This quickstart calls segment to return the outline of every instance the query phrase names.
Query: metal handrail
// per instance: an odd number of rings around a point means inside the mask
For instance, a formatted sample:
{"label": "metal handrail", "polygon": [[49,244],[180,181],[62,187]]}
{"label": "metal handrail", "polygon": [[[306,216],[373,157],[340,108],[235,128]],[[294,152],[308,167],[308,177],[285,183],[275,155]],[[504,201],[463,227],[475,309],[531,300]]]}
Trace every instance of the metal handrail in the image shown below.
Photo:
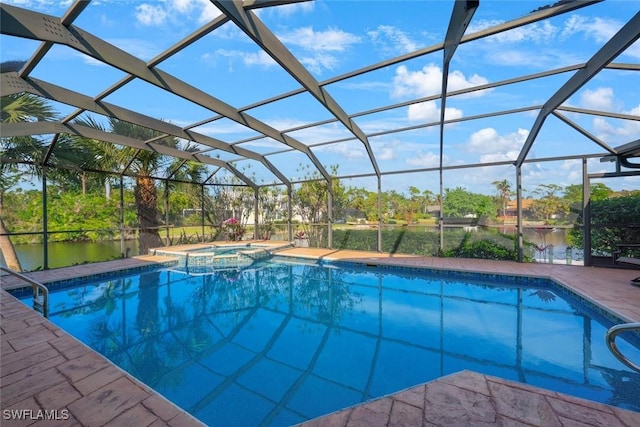
{"label": "metal handrail", "polygon": [[28,283],[32,286],[33,294],[33,300],[34,308],[36,311],[38,306],[41,306],[44,317],[48,317],[49,311],[49,292],[47,287],[43,284],[34,280],[29,278],[22,274],[5,267],[0,266],[0,270],[10,274]]}
{"label": "metal handrail", "polygon": [[632,362],[621,353],[615,343],[615,338],[619,333],[624,332],[636,330],[640,330],[640,322],[631,322],[633,323],[628,323],[616,325],[610,328],[606,333],[606,341],[607,345],[612,353],[623,363],[627,366],[640,373],[640,366]]}

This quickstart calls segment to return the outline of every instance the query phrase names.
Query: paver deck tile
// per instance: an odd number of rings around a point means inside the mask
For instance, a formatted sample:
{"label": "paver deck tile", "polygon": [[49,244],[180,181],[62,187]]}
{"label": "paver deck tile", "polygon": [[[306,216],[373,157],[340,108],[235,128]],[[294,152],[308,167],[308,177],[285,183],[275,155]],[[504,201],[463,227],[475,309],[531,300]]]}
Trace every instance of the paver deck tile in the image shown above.
{"label": "paver deck tile", "polygon": [[72,360],[80,357],[83,355],[93,351],[88,347],[74,338],[66,334],[57,338],[49,341],[49,344],[62,354],[69,360]]}
{"label": "paver deck tile", "polygon": [[172,419],[177,416],[182,412],[179,408],[173,405],[167,405],[166,399],[156,394],[153,394],[143,401],[142,404],[157,416],[164,420],[168,420]]}
{"label": "paver deck tile", "polygon": [[544,395],[531,391],[512,388],[502,383],[495,383],[489,382],[489,387],[492,397],[492,401],[496,406],[496,411],[502,415],[515,420],[525,423],[532,420],[538,425],[552,427],[562,427],[562,424],[552,407],[547,400]]}
{"label": "paver deck tile", "polygon": [[4,408],[32,396],[34,396],[43,391],[66,381],[65,377],[57,371],[53,369],[49,369],[43,372],[40,372],[34,375],[24,377],[19,380],[7,385],[2,384],[0,389],[1,397],[1,407]]}
{"label": "paver deck tile", "polygon": [[84,427],[70,414],[68,418],[65,419],[43,420],[38,421],[33,424],[30,424],[30,427]]}
{"label": "paver deck tile", "polygon": [[389,399],[381,399],[371,402],[371,405],[358,406],[354,407],[348,416],[349,426],[353,427],[360,426],[366,427],[367,426],[386,426],[389,420],[392,409],[393,400]]}
{"label": "paver deck tile", "polygon": [[123,371],[119,368],[113,365],[111,365],[94,373],[85,377],[78,381],[73,382],[74,387],[83,395],[86,395],[110,383],[123,376]]}
{"label": "paver deck tile", "polygon": [[93,352],[87,352],[81,356],[70,360],[58,366],[58,370],[64,375],[73,383],[81,380],[96,372],[108,367],[112,365],[104,358]]}
{"label": "paver deck tile", "polygon": [[137,404],[147,397],[147,393],[137,386],[132,383],[128,378],[123,377],[75,401],[69,405],[69,408],[76,418],[83,424],[93,426],[102,426]]}
{"label": "paver deck tile", "polygon": [[498,413],[489,396],[475,390],[471,390],[455,386],[455,382],[458,377],[453,376],[450,383],[439,382],[427,383],[425,390],[425,403],[424,407],[426,419],[433,424],[446,426],[457,423],[468,423],[469,425],[484,424],[492,424],[496,422]]}
{"label": "paver deck tile", "polygon": [[158,418],[150,412],[143,405],[139,404],[122,413],[107,423],[104,427],[115,427],[128,426],[145,427],[154,423]]}
{"label": "paver deck tile", "polygon": [[394,399],[395,399],[422,409],[425,407],[425,385],[420,385],[394,394]]}
{"label": "paver deck tile", "polygon": [[[637,427],[640,423],[640,413],[624,410],[535,387],[469,371],[463,371],[431,382],[326,415],[300,424],[301,427],[339,426],[355,427],[365,419],[372,423],[390,426],[437,426],[442,427],[465,426],[536,426],[540,427],[557,426],[568,426]],[[423,394],[425,399],[423,409],[402,401],[409,395],[414,402],[416,394]],[[391,413],[383,411],[391,405]],[[379,419],[370,418],[378,413]]]}
{"label": "paver deck tile", "polygon": [[78,392],[74,386],[67,382],[64,382],[56,385],[39,393],[36,397],[37,401],[42,408],[65,408],[71,403],[82,397],[82,394]]}
{"label": "paver deck tile", "polygon": [[62,355],[57,355],[56,357],[50,358],[37,363],[27,365],[27,367],[8,375],[4,375],[5,373],[3,368],[3,374],[1,380],[3,386],[9,385],[21,381],[26,378],[48,371],[59,366],[67,360]]}
{"label": "paver deck tile", "polygon": [[[2,412],[2,427],[37,426],[102,426],[129,410],[130,425],[147,425],[151,424],[168,425],[169,421],[180,417],[180,426],[203,426],[200,422],[148,388],[132,379],[123,371],[83,344],[71,337],[37,313],[8,294],[0,289],[1,306],[0,315],[2,330],[1,339],[3,356],[0,372],[0,409],[15,412],[6,414]],[[43,419],[43,411],[56,412],[57,419]]]}
{"label": "paver deck tile", "polygon": [[24,369],[38,364],[49,359],[57,357],[60,353],[47,342],[43,342],[34,345],[34,346],[7,354],[3,357],[1,373],[3,384],[5,380],[4,377]]}
{"label": "paver deck tile", "polygon": [[196,420],[188,414],[184,412],[182,412],[173,418],[168,421],[168,425],[172,427],[189,427],[191,426],[196,427],[200,427],[204,426],[204,424]]}
{"label": "paver deck tile", "polygon": [[560,419],[573,421],[589,425],[617,427],[624,425],[622,421],[617,418],[613,411],[608,411],[608,407],[588,407],[583,404],[572,402],[560,397],[557,399],[547,399],[556,414]]}
{"label": "paver deck tile", "polygon": [[396,426],[422,426],[424,414],[422,409],[395,399],[394,398],[389,419],[389,424]]}

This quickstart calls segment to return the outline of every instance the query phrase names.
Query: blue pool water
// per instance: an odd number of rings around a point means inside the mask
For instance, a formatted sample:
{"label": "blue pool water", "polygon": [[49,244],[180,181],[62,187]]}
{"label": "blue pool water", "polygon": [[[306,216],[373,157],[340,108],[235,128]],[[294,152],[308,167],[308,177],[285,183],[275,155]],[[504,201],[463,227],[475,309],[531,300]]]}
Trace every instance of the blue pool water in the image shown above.
{"label": "blue pool water", "polygon": [[192,254],[203,253],[212,253],[216,255],[229,255],[236,254],[240,250],[244,250],[251,249],[251,246],[247,245],[241,246],[230,246],[212,247],[195,249],[191,249],[183,252]]}
{"label": "blue pool water", "polygon": [[[640,412],[640,375],[627,369],[607,349],[603,336],[615,320],[570,296],[566,291],[549,281],[495,276],[490,283],[481,275],[433,274],[353,265],[293,263],[282,260],[263,261],[246,270],[226,270],[196,277],[166,268],[54,288],[51,293],[49,319],[210,426],[287,426],[465,369],[514,380]],[[619,348],[634,361],[640,361],[640,341],[636,335],[618,337]]]}

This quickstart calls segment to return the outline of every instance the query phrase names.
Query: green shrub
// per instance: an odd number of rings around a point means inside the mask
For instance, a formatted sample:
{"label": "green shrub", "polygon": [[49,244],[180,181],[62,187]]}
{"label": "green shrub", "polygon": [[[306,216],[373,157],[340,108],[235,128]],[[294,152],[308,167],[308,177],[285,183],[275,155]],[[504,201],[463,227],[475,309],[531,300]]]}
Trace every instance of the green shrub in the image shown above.
{"label": "green shrub", "polygon": [[[457,248],[444,251],[444,257],[469,258],[500,260],[511,260],[516,261],[518,258],[517,246],[515,237],[503,234],[498,234],[495,239],[472,240],[472,233],[467,233],[460,244]],[[523,259],[526,262],[532,262],[533,258],[528,254],[527,245],[525,244]]]}
{"label": "green shrub", "polygon": [[[412,231],[404,226],[389,230],[382,230],[382,251],[392,253],[403,253],[419,255],[502,260],[517,260],[517,253],[515,236],[497,233],[493,234],[465,232],[461,229],[447,231],[444,251],[440,251],[439,232],[428,232]],[[378,232],[376,229],[364,230],[341,229],[333,231],[333,249],[344,249],[372,251],[377,251]],[[525,243],[523,261],[532,261],[532,251],[529,244]]]}

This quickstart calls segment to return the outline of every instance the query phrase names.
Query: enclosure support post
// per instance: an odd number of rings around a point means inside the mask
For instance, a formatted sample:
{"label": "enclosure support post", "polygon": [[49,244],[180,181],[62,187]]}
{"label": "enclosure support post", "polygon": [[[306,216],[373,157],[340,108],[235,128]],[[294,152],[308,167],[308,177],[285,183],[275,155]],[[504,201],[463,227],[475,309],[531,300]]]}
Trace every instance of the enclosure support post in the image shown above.
{"label": "enclosure support post", "polygon": [[259,222],[258,218],[259,212],[258,213],[259,205],[259,188],[255,186],[254,193],[254,239],[258,239],[260,235]]}
{"label": "enclosure support post", "polygon": [[590,179],[588,175],[587,159],[583,158],[582,162],[583,184],[583,201],[582,205],[583,217],[583,237],[584,255],[583,257],[585,266],[592,266],[591,247],[591,221],[590,198]]}
{"label": "enclosure support post", "polygon": [[288,204],[287,208],[288,212],[288,241],[292,242],[293,238],[292,227],[292,191],[291,184],[287,184],[287,196]]}
{"label": "enclosure support post", "polygon": [[165,189],[164,193],[165,197],[165,215],[166,235],[165,244],[166,246],[170,246],[170,234],[169,211],[169,182],[167,178],[165,181]]}
{"label": "enclosure support post", "polygon": [[201,201],[200,199],[201,205],[201,227],[202,237],[201,237],[203,244],[205,241],[205,187],[203,183],[201,186]]}
{"label": "enclosure support post", "polygon": [[443,189],[443,171],[441,166],[439,169],[439,197],[440,201],[439,212],[439,256],[443,256],[444,250],[444,218],[443,211],[444,205],[443,200],[444,196]]}
{"label": "enclosure support post", "polygon": [[47,197],[47,168],[44,164],[42,167],[42,205],[43,213],[42,211],[43,219],[43,269],[46,270],[49,268],[48,263],[48,232]]}
{"label": "enclosure support post", "polygon": [[124,258],[126,257],[125,242],[125,234],[124,211],[124,188],[123,175],[120,175],[119,201],[120,205],[120,216],[119,220],[120,224],[120,231],[121,257]]}
{"label": "enclosure support post", "polygon": [[377,177],[378,197],[378,220],[377,243],[377,251],[380,252],[382,251],[382,197],[381,193],[382,193],[381,187],[382,187],[381,181],[381,177],[379,176]]}
{"label": "enclosure support post", "polygon": [[327,247],[332,248],[332,239],[333,207],[333,179],[329,179],[327,183],[328,185],[328,201],[327,199],[328,207],[328,238]]}
{"label": "enclosure support post", "polygon": [[523,225],[522,202],[522,183],[521,166],[516,164],[516,204],[517,238],[517,262],[523,262]]}

